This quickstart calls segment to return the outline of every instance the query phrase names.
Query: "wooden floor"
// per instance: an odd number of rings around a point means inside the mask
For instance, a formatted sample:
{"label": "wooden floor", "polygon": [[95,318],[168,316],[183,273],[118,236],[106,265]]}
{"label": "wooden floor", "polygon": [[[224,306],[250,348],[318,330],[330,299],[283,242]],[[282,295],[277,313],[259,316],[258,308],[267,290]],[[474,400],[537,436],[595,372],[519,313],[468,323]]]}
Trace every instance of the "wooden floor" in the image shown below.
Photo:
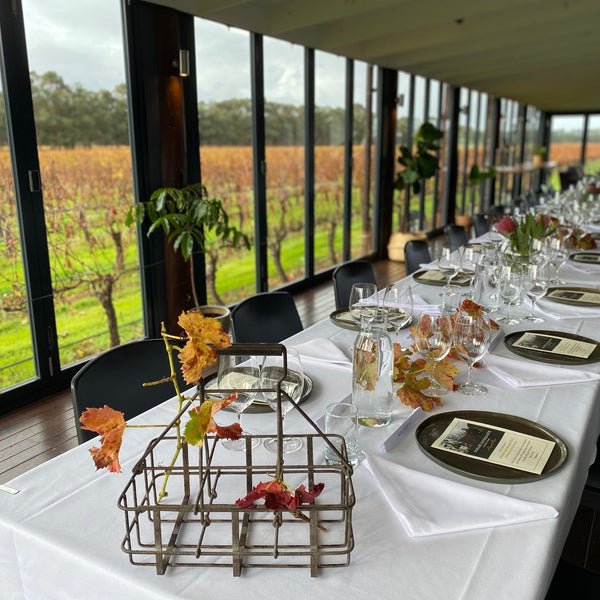
{"label": "wooden floor", "polygon": [[[0,483],[5,483],[17,476],[68,450],[77,446],[75,423],[69,389],[18,410],[0,416]],[[561,597],[562,586],[572,586],[574,576],[580,580],[591,581],[594,588],[600,591],[600,555],[600,514],[582,507],[577,515],[565,547],[562,561],[553,585],[554,592],[548,594],[548,599]],[[307,327],[327,317],[335,308],[333,288],[330,281],[294,296],[303,324]],[[403,277],[405,273],[404,264],[391,261],[377,261],[374,265],[379,288]],[[580,598],[588,597],[581,594]]]}

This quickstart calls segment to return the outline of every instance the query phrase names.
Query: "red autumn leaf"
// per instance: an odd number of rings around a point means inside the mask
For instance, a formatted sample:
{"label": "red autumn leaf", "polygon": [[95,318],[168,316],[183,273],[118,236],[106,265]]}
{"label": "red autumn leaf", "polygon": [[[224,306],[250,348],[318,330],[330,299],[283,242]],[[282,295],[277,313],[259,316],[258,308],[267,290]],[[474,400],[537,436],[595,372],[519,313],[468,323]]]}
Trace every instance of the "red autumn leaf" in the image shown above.
{"label": "red autumn leaf", "polygon": [[89,408],[81,414],[80,421],[83,429],[93,431],[101,435],[100,440],[101,444],[100,448],[94,447],[89,449],[97,469],[106,468],[112,472],[121,472],[121,467],[118,459],[118,455],[122,442],[122,438],[125,428],[124,414],[105,405],[103,408]]}
{"label": "red autumn leaf", "polygon": [[291,493],[291,488],[281,481],[274,480],[269,482],[261,482],[255,486],[251,492],[243,498],[236,500],[236,504],[242,508],[255,508],[257,500],[264,499],[264,507],[271,510],[290,510],[295,514],[296,509],[303,504],[307,504],[311,502],[320,495],[324,487],[323,483],[315,484],[308,492],[303,484],[296,489],[294,494]]}
{"label": "red autumn leaf", "polygon": [[307,491],[303,484],[296,489],[296,495],[299,500],[299,504],[307,504],[311,502],[320,495],[324,487],[324,483],[320,483],[314,485],[311,489],[311,491]]}
{"label": "red autumn leaf", "polygon": [[187,442],[194,445],[202,446],[204,436],[208,433],[215,433],[219,437],[226,437],[232,439],[238,439],[242,432],[241,427],[237,423],[231,426],[221,427],[214,421],[213,416],[220,410],[228,405],[236,399],[236,394],[233,394],[223,401],[216,401],[206,400],[198,407],[193,409],[189,412],[190,418],[184,429],[184,437]]}

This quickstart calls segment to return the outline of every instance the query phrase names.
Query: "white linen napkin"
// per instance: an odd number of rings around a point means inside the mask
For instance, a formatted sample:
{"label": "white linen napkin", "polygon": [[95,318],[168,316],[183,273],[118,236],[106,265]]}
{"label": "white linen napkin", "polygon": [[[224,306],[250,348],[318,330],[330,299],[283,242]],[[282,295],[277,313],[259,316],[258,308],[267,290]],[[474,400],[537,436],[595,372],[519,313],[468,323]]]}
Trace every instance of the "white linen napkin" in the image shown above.
{"label": "white linen napkin", "polygon": [[578,318],[595,318],[600,317],[600,305],[598,308],[592,307],[569,305],[555,302],[541,298],[536,304],[536,312],[538,311],[544,315],[556,320],[560,320]]}
{"label": "white linen napkin", "polygon": [[336,367],[347,369],[352,369],[352,364],[350,358],[334,343],[330,340],[326,338],[316,338],[303,343],[292,346],[298,350],[302,361],[307,362],[316,362]]}
{"label": "white linen napkin", "polygon": [[600,274],[600,264],[595,264],[579,263],[567,261],[560,268],[579,272],[587,274]]}
{"label": "white linen napkin", "polygon": [[484,366],[497,377],[512,386],[518,388],[581,383],[600,380],[600,374],[582,370],[566,368],[554,365],[538,363],[524,359],[515,359],[489,354],[484,357]]}
{"label": "white linen napkin", "polygon": [[381,491],[410,537],[434,535],[515,524],[557,517],[558,513],[552,506],[524,501],[410,469],[374,455],[369,455],[364,463],[375,479]]}

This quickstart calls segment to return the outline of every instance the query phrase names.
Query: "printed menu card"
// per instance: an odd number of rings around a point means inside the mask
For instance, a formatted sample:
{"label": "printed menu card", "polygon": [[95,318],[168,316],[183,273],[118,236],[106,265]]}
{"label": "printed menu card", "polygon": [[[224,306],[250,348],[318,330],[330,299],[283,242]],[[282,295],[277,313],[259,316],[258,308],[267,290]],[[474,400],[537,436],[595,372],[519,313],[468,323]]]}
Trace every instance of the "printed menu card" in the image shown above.
{"label": "printed menu card", "polygon": [[541,474],[555,446],[555,442],[503,428],[469,420],[454,418],[440,437],[433,442],[431,447],[477,460],[483,461],[537,474]]}
{"label": "printed menu card", "polygon": [[593,353],[596,348],[596,344],[580,340],[563,337],[559,335],[544,334],[539,332],[526,332],[512,344],[513,347],[525,349],[529,349],[541,352],[579,358],[586,359]]}

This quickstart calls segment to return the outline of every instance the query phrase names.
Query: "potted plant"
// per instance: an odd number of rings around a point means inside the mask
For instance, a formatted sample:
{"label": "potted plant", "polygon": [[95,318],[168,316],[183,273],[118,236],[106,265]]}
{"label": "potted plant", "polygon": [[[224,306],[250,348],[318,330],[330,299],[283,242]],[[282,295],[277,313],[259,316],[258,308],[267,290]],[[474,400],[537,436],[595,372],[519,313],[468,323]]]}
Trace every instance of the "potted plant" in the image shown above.
{"label": "potted plant", "polygon": [[208,316],[221,318],[226,321],[229,317],[229,311],[226,307],[212,306],[200,306],[195,285],[193,252],[196,248],[204,251],[208,237],[212,237],[218,245],[236,248],[243,246],[250,249],[249,238],[230,223],[228,215],[220,199],[210,198],[204,185],[196,183],[180,188],[165,187],[155,190],[148,201],[140,202],[131,206],[126,219],[126,224],[131,225],[134,221],[140,224],[147,218],[151,223],[147,236],[159,229],[163,230],[175,253],[180,253],[184,260],[189,263],[190,282],[194,301],[196,308]]}
{"label": "potted plant", "polygon": [[532,159],[534,168],[542,168],[545,160],[546,150],[547,150],[545,146],[540,146],[535,148],[533,152],[533,157]]}
{"label": "potted plant", "polygon": [[[406,146],[399,146],[400,155],[398,161],[403,168],[397,174],[394,186],[400,192],[412,188],[413,194],[419,194],[425,181],[435,175],[439,168],[437,153],[440,148],[439,141],[443,136],[443,132],[430,123],[426,121],[419,129],[414,137],[414,150]],[[392,234],[388,246],[388,255],[391,260],[404,261],[404,245],[411,239],[425,239],[425,232],[409,232],[409,216],[410,210],[408,194],[399,194],[400,202],[400,226],[399,231]]]}

